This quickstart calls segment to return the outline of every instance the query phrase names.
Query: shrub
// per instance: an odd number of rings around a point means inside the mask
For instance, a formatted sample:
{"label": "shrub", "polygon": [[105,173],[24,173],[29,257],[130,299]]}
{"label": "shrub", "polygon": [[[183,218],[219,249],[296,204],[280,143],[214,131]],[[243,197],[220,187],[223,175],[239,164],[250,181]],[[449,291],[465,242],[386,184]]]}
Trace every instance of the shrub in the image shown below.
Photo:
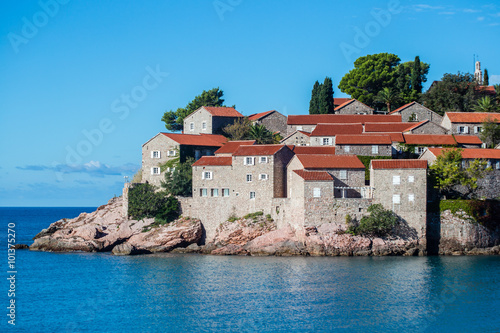
{"label": "shrub", "polygon": [[156,192],[154,186],[150,184],[144,184],[136,184],[130,188],[128,202],[129,203],[128,210],[128,214],[131,218],[139,220],[145,218],[155,218],[156,223],[163,224],[168,223],[176,219],[179,215],[179,202],[175,197],[167,196],[165,192]]}
{"label": "shrub", "polygon": [[358,227],[357,227],[348,231],[353,231],[357,234],[379,236],[383,236],[388,234],[397,221],[397,216],[390,210],[385,210],[381,204],[375,204],[368,207],[369,216],[364,216],[361,220]]}

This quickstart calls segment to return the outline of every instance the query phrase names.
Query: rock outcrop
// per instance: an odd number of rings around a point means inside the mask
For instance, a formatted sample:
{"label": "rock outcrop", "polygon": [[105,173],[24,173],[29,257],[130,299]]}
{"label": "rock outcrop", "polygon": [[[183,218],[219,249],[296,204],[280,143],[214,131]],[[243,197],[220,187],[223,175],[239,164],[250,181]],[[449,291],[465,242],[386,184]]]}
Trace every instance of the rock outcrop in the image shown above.
{"label": "rock outcrop", "polygon": [[163,226],[152,226],[155,219],[146,219],[139,221],[126,219],[123,215],[122,198],[113,198],[107,204],[100,207],[93,213],[83,213],[73,219],[63,219],[53,223],[34,237],[34,243],[30,246],[30,250],[61,252],[71,251],[102,252],[111,251],[115,254],[119,255],[161,252],[166,252],[178,247],[184,247],[197,242],[201,239],[203,231],[200,221],[187,218],[182,218]]}

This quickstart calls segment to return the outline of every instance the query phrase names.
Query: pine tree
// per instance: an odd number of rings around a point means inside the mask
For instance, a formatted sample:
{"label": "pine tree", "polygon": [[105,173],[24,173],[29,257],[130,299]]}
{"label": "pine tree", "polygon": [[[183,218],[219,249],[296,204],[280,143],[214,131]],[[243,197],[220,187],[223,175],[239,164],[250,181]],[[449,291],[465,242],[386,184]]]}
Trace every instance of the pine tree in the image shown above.
{"label": "pine tree", "polygon": [[320,82],[316,81],[313,86],[311,97],[309,110],[309,114],[318,114],[319,112],[319,105],[318,100],[320,89],[321,88],[319,83]]}
{"label": "pine tree", "polygon": [[483,82],[483,86],[489,86],[489,78],[488,71],[486,68],[484,71]]}
{"label": "pine tree", "polygon": [[324,83],[322,84],[320,92],[320,104],[319,113],[326,114],[333,114],[335,106],[334,107],[333,93],[334,95],[333,88],[333,83],[331,78],[329,77],[325,77]]}
{"label": "pine tree", "polygon": [[411,75],[411,82],[412,90],[417,91],[415,92],[421,93],[422,91],[422,70],[420,61],[419,56],[416,56],[415,58]]}

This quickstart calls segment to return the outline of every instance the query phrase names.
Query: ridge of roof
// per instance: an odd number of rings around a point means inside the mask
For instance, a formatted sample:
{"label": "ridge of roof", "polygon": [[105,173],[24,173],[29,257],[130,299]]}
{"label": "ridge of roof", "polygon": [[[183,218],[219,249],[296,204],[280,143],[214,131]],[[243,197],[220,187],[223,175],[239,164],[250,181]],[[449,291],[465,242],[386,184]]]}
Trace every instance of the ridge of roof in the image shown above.
{"label": "ridge of roof", "polygon": [[328,173],[329,172],[323,171],[309,171],[301,169],[302,170],[293,170],[294,174],[295,173],[306,181],[329,181],[334,180],[333,176]]}
{"label": "ridge of roof", "polygon": [[252,115],[248,116],[248,119],[252,121],[260,119],[270,114],[271,113],[277,111],[275,110],[269,110],[271,111],[267,111],[259,113],[251,114]]}

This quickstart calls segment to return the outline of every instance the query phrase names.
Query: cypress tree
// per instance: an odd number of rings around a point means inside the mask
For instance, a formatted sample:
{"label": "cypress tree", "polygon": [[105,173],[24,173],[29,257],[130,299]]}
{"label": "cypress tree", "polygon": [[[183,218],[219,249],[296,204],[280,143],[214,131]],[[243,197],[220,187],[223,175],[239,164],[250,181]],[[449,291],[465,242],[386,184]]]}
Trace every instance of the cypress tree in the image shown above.
{"label": "cypress tree", "polygon": [[316,81],[313,86],[310,103],[309,110],[309,114],[318,114],[319,112],[319,105],[318,100],[321,87],[318,81]]}
{"label": "cypress tree", "polygon": [[324,114],[332,114],[334,113],[333,86],[332,79],[328,77],[326,77],[323,84],[320,86],[319,101],[319,113]]}
{"label": "cypress tree", "polygon": [[415,56],[414,64],[411,75],[411,82],[412,90],[417,91],[415,92],[421,93],[422,91],[422,71],[419,56]]}
{"label": "cypress tree", "polygon": [[483,81],[483,85],[485,86],[489,86],[489,78],[488,71],[486,68],[484,71]]}

